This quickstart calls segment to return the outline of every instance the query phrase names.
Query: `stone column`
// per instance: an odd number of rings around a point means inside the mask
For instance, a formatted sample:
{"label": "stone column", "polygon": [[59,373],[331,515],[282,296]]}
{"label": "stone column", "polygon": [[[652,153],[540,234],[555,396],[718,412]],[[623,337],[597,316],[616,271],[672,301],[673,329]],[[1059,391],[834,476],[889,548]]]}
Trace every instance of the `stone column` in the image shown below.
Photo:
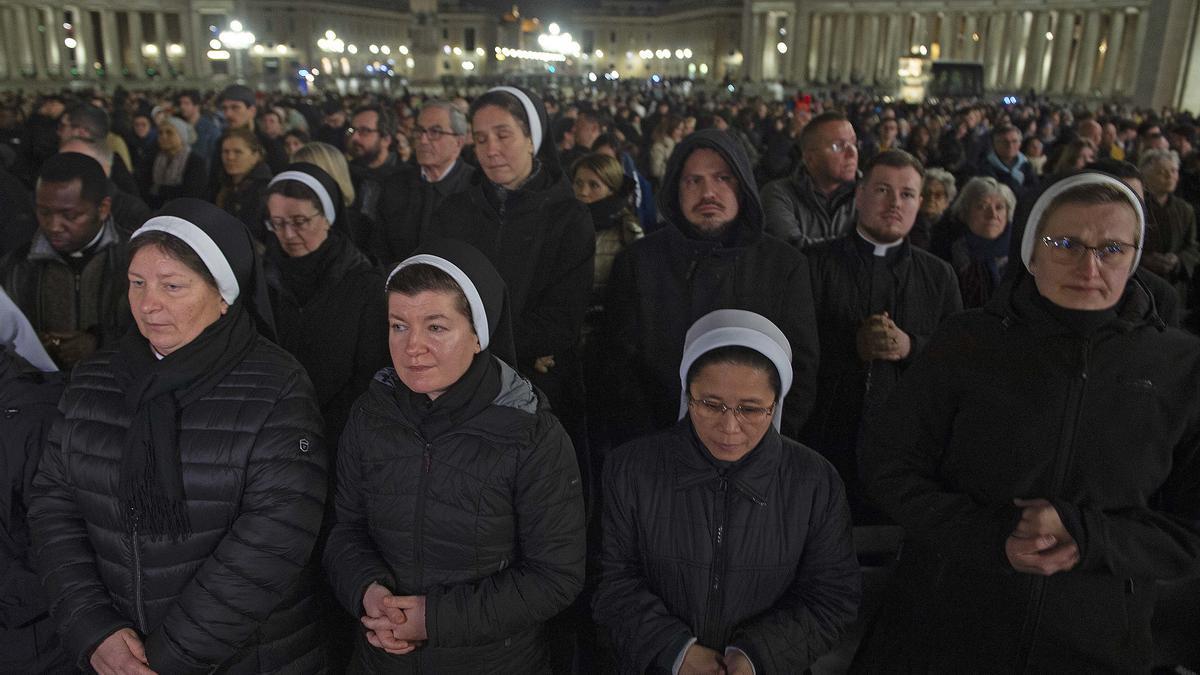
{"label": "stone column", "polygon": [[863,45],[860,69],[865,85],[875,85],[878,72],[878,56],[883,36],[881,29],[880,15],[872,14],[865,18],[865,24],[864,28],[865,34],[864,39],[860,41]]}
{"label": "stone column", "polygon": [[32,39],[29,13],[25,7],[20,5],[13,5],[12,10],[14,20],[13,25],[16,31],[16,39],[15,43],[17,47],[19,63],[22,74],[36,70],[34,58],[34,47]]}
{"label": "stone column", "polygon": [[45,39],[46,55],[48,66],[48,71],[51,76],[60,77],[64,75],[66,71],[64,49],[65,32],[62,26],[63,22],[63,10],[59,7],[51,6],[42,8],[43,23],[46,27]]}
{"label": "stone column", "polygon": [[1117,9],[1112,14],[1109,32],[1107,38],[1107,48],[1099,78],[1098,87],[1104,96],[1108,96],[1113,94],[1120,62],[1124,59],[1129,58],[1122,50],[1122,43],[1125,31],[1125,10]]}
{"label": "stone column", "polygon": [[754,23],[753,2],[749,0],[743,0],[742,7],[741,33],[740,50],[743,57],[740,76],[745,77],[749,76],[751,69],[751,63],[758,51],[755,47],[754,36]]}
{"label": "stone column", "polygon": [[787,57],[781,67],[780,77],[790,82],[802,82],[806,80],[806,64],[808,49],[808,22],[794,12],[789,13],[786,21],[787,35],[790,46]]}
{"label": "stone column", "polygon": [[960,58],[971,61],[976,61],[980,60],[980,43],[976,42],[973,37],[974,33],[979,32],[977,19],[975,13],[968,13],[965,18],[964,34],[960,37],[960,43],[962,46],[962,52],[959,56]]}
{"label": "stone column", "polygon": [[820,34],[821,55],[818,70],[820,82],[831,83],[835,76],[834,63],[835,53],[832,48],[833,44],[832,36],[836,25],[834,16],[826,14],[822,18],[822,28]]}
{"label": "stone column", "polygon": [[1031,23],[1027,21],[1024,12],[1018,10],[1010,13],[1008,22],[1010,39],[1007,47],[1009,51],[1005,86],[1018,89],[1022,87],[1028,52]]}
{"label": "stone column", "polygon": [[939,60],[947,60],[953,58],[953,39],[951,27],[953,17],[951,12],[941,12],[938,36],[939,50]]}
{"label": "stone column", "polygon": [[[23,8],[18,5],[18,9],[25,13],[29,31],[30,48],[34,70],[38,80],[45,80],[48,76],[48,71],[45,40],[47,36],[44,24],[44,14],[39,7],[28,6]],[[39,31],[39,26],[44,29]]]}
{"label": "stone column", "polygon": [[189,11],[184,13],[181,18],[183,22],[183,43],[189,63],[191,64],[190,73],[193,77],[206,78],[212,75],[211,64],[207,57],[208,45],[208,33],[199,13]]}
{"label": "stone column", "polygon": [[986,55],[985,60],[985,86],[994,89],[1002,87],[1001,76],[1003,65],[1003,48],[1007,40],[1011,39],[1010,35],[1006,33],[1006,15],[1002,13],[994,13],[989,16],[983,35]]}
{"label": "stone column", "polygon": [[0,79],[17,79],[19,75],[19,66],[12,53],[15,46],[10,8],[6,7],[0,7]]}
{"label": "stone column", "polygon": [[143,46],[146,42],[144,35],[140,10],[133,9],[126,11],[131,58],[127,65],[132,76],[137,79],[144,79],[146,75],[145,61],[143,55]]}
{"label": "stone column", "polygon": [[842,57],[841,61],[842,69],[842,74],[841,81],[846,82],[851,82],[854,77],[854,54],[856,50],[858,37],[857,31],[858,15],[852,13],[845,15],[845,30],[843,34],[845,39],[841,46],[842,48]]}
{"label": "stone column", "polygon": [[1045,56],[1048,45],[1045,35],[1050,26],[1050,16],[1048,11],[1038,11],[1033,14],[1032,27],[1028,35],[1025,66],[1021,87],[1025,89],[1032,89],[1039,90],[1043,88],[1042,77]]}
{"label": "stone column", "polygon": [[1068,87],[1070,60],[1076,14],[1068,10],[1060,10],[1054,30],[1053,53],[1050,65],[1050,73],[1047,88],[1051,92],[1064,93],[1068,91]]}
{"label": "stone column", "polygon": [[156,65],[159,71],[165,75],[168,73],[169,66],[166,51],[166,45],[170,42],[167,29],[166,17],[163,12],[154,12],[154,19],[155,42],[158,46],[158,55]]}
{"label": "stone column", "polygon": [[[1132,28],[1134,34],[1132,49],[1125,53],[1119,72],[1116,90],[1121,91],[1138,88],[1141,84],[1139,75],[1148,75],[1142,68],[1142,63],[1155,60],[1146,57],[1143,52],[1147,47],[1146,38],[1151,17],[1151,13],[1141,9],[1138,13],[1126,17],[1126,32],[1130,30],[1129,21],[1133,20],[1135,24]],[[1141,104],[1141,99],[1135,98]]]}
{"label": "stone column", "polygon": [[119,77],[122,66],[115,11],[110,9],[100,9],[99,14],[101,34],[101,53],[107,77]]}
{"label": "stone column", "polygon": [[1098,54],[1101,13],[1097,11],[1090,11],[1085,15],[1084,29],[1081,40],[1074,85],[1075,93],[1086,95],[1093,89],[1093,79]]}

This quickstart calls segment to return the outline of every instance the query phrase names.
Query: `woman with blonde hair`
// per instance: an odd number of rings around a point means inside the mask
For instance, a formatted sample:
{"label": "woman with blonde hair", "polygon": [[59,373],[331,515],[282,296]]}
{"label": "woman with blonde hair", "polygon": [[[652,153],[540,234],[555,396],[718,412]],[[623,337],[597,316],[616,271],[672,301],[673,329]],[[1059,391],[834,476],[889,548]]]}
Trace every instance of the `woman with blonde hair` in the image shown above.
{"label": "woman with blonde hair", "polygon": [[303,146],[292,155],[292,163],[307,163],[315,165],[334,179],[341,193],[342,204],[345,208],[344,219],[340,222],[334,223],[334,227],[338,228],[352,240],[359,250],[366,251],[369,225],[358,209],[350,207],[356,197],[348,163],[344,154],[334,146],[321,142],[310,142]]}

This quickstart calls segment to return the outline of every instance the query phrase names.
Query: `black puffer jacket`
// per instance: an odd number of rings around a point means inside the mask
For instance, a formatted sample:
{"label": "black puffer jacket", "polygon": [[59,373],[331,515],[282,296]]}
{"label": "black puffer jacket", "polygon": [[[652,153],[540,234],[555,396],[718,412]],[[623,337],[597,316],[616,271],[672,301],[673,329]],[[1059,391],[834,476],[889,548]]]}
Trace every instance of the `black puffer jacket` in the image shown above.
{"label": "black puffer jacket", "polygon": [[383,673],[537,673],[549,669],[541,624],[571,604],[583,585],[585,546],[582,490],[573,450],[563,429],[528,382],[500,361],[499,394],[492,400],[472,400],[469,405],[478,410],[468,421],[432,438],[422,438],[417,425],[396,398],[408,393],[392,368],[382,370],[353,409],[338,455],[337,519],[325,549],[324,564],[342,605],[355,617],[363,616],[362,599],[368,585],[377,581],[397,595],[426,595],[427,644],[406,656],[392,656],[367,644],[360,634],[356,659],[361,670]]}
{"label": "black puffer jacket", "polygon": [[[275,264],[268,274],[271,287],[271,300],[279,343],[304,366],[313,384],[324,419],[329,447],[334,448],[354,402],[366,389],[375,372],[388,364],[386,305],[383,276],[343,234],[331,230],[325,244],[305,258],[313,257],[312,261],[288,260],[273,242],[269,251]],[[304,289],[287,283],[295,278],[303,278]]]}
{"label": "black puffer jacket", "polygon": [[63,389],[63,377],[58,373],[42,373],[31,367],[10,348],[0,342],[0,673],[43,673],[65,664],[53,622],[49,615],[49,604],[41,587],[31,554],[27,510],[31,486],[50,426],[58,415],[56,406]]}
{"label": "black puffer jacket", "polygon": [[[1177,578],[1200,571],[1200,342],[1181,331],[1163,328],[1139,282],[1130,281],[1115,319],[1085,337],[1056,320],[1036,298],[1031,277],[1023,274],[1014,287],[1005,284],[985,309],[967,311],[949,320],[901,380],[864,446],[862,466],[870,495],[905,528],[909,540],[900,561],[895,593],[858,657],[865,669],[890,672],[1148,672],[1151,665],[1150,616],[1154,605],[1155,579]],[[1005,542],[1022,515],[1013,498],[1043,498],[1052,502],[1079,548],[1080,560],[1072,570],[1044,577],[1014,572],[1005,555]]]}
{"label": "black puffer jacket", "polygon": [[326,666],[313,591],[321,576],[311,554],[320,528],[327,489],[327,453],[321,438],[320,416],[310,382],[295,359],[261,337],[245,359],[207,394],[180,411],[179,445],[192,534],[178,542],[130,535],[120,511],[120,460],[130,419],[112,369],[113,352],[103,352],[77,366],[60,407],[65,419],[54,427],[35,481],[30,516],[35,552],[66,650],[83,667],[98,644],[118,629],[132,627],[144,639],[150,667],[160,673],[314,673]]}
{"label": "black puffer jacket", "polygon": [[621,673],[667,672],[691,636],[701,645],[719,651],[732,645],[746,652],[759,675],[801,673],[828,650],[856,615],[862,582],[853,547],[849,514],[842,486],[834,468],[816,453],[770,430],[757,447],[740,462],[725,470],[712,460],[685,418],[672,428],[627,444],[614,452],[605,468],[602,577],[594,603],[596,619],[610,629],[618,650]]}
{"label": "black puffer jacket", "polygon": [[[755,312],[774,322],[788,338],[792,350],[794,381],[785,403],[783,433],[794,438],[810,412],[815,392],[819,350],[808,266],[803,254],[763,232],[763,213],[751,167],[733,137],[714,129],[693,134],[680,143],[672,156],[659,198],[659,209],[670,225],[628,245],[615,259],[609,281],[607,302],[606,365],[623,412],[619,438],[624,441],[671,425],[678,419],[680,392],[679,366],[686,332],[695,320],[716,309],[734,308]],[[725,241],[694,238],[679,205],[679,178],[688,155],[701,147],[719,152],[736,175],[739,185],[739,216]]]}

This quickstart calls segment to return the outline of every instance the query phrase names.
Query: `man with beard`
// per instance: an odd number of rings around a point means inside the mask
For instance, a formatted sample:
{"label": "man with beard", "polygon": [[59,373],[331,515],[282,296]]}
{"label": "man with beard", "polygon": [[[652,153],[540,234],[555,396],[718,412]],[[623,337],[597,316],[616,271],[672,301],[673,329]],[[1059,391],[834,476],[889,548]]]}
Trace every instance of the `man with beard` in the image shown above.
{"label": "man with beard", "polygon": [[618,442],[673,425],[678,420],[680,393],[679,366],[686,332],[695,320],[716,309],[744,309],[766,317],[782,329],[793,349],[794,386],[784,402],[782,432],[795,438],[812,408],[818,359],[817,337],[808,266],[802,254],[764,232],[764,213],[748,158],[735,139],[722,131],[710,129],[689,134],[672,152],[658,197],[659,210],[669,225],[629,245],[615,260],[610,278],[606,305],[610,318],[605,342],[615,399],[624,411],[621,428],[613,430]]}
{"label": "man with beard", "polygon": [[413,129],[412,138],[419,171],[403,166],[384,180],[378,208],[379,220],[373,229],[368,251],[378,262],[388,264],[402,260],[411,254],[429,227],[432,214],[449,196],[467,189],[476,169],[461,159],[469,128],[466,116],[457,106],[447,101],[431,100],[422,106]]}
{"label": "man with beard", "polygon": [[880,153],[868,164],[855,193],[857,215],[851,233],[808,249],[820,344],[821,358],[815,406],[800,439],[832,462],[845,482],[855,526],[885,524],[886,520],[864,501],[855,456],[861,426],[869,421],[908,365],[919,353],[941,321],[962,308],[956,276],[949,264],[907,242],[907,236],[914,224],[922,200],[923,166],[906,151],[893,150]]}
{"label": "man with beard", "polygon": [[355,201],[352,207],[356,209],[372,223],[380,223],[379,203],[383,183],[400,169],[397,156],[391,152],[396,125],[394,115],[385,107],[375,103],[357,108],[353,113],[346,143],[346,150],[351,159],[350,168],[355,190]]}

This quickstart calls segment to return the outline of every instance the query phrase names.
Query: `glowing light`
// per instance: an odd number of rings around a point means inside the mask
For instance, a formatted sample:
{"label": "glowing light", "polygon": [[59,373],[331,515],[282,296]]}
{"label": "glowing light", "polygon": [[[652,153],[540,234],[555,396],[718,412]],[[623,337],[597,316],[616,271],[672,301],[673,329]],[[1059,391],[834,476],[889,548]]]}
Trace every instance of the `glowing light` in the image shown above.
{"label": "glowing light", "polygon": [[415,63],[414,59],[410,57],[411,58],[407,58],[405,63],[407,68],[411,69],[415,67]]}
{"label": "glowing light", "polygon": [[327,30],[324,35],[325,35],[325,38],[332,41],[336,38],[336,36],[335,32],[331,30]]}
{"label": "glowing light", "polygon": [[346,47],[346,50],[349,54],[354,55],[358,53],[358,49],[356,45],[351,44]]}
{"label": "glowing light", "polygon": [[311,69],[311,74],[315,76],[319,76],[320,74],[320,70],[316,68]]}
{"label": "glowing light", "polygon": [[154,57],[158,55],[159,51],[158,46],[154,44],[144,44],[142,47],[142,52],[144,56],[150,57]]}
{"label": "glowing light", "polygon": [[462,69],[465,71],[473,71],[475,68],[475,64],[470,61],[463,61],[462,64]]}
{"label": "glowing light", "polygon": [[166,52],[168,56],[176,57],[181,56],[186,52],[182,44],[172,43],[167,45]]}
{"label": "glowing light", "polygon": [[207,57],[211,60],[228,60],[230,57],[230,53],[225,50],[209,50],[207,53]]}
{"label": "glowing light", "polygon": [[379,47],[380,51],[383,55],[388,55],[391,53],[391,49],[389,45],[384,45]]}
{"label": "glowing light", "polygon": [[559,35],[561,30],[559,25],[555,22],[549,23],[548,30],[551,35],[555,36]]}
{"label": "glowing light", "polygon": [[461,48],[459,47],[455,47],[452,49],[452,53],[456,56],[461,56],[463,52]]}
{"label": "glowing light", "polygon": [[598,78],[594,72],[589,72],[588,76],[588,80],[591,82],[596,82]]}
{"label": "glowing light", "polygon": [[474,51],[477,56],[481,57],[485,55],[486,54],[485,50],[481,47],[477,47]]}
{"label": "glowing light", "polygon": [[64,39],[64,44],[67,48],[72,49],[76,48],[78,43],[74,37],[68,37]]}
{"label": "glowing light", "polygon": [[238,32],[243,31],[243,27],[242,23],[238,20],[234,20],[230,22],[229,26],[232,31]]}
{"label": "glowing light", "polygon": [[594,52],[594,56],[597,58],[604,58],[605,55],[602,49],[596,49]]}
{"label": "glowing light", "polygon": [[692,50],[690,48],[687,48],[683,49],[683,57],[688,59],[692,58],[693,54]]}
{"label": "glowing light", "polygon": [[399,46],[397,51],[402,55],[408,55],[409,53],[409,49],[406,45],[403,45]]}
{"label": "glowing light", "polygon": [[222,45],[220,41],[216,39],[211,39],[209,43],[210,48],[215,50],[220,49]]}
{"label": "glowing light", "polygon": [[448,45],[444,45],[442,49],[443,53],[447,55],[451,54],[451,47]]}
{"label": "glowing light", "polygon": [[1048,31],[1045,33],[1045,37],[1047,41],[1051,41],[1055,38],[1053,32]]}
{"label": "glowing light", "polygon": [[783,42],[779,42],[776,46],[777,51],[781,54],[786,54],[788,50],[788,46]]}
{"label": "glowing light", "polygon": [[378,54],[379,52],[379,46],[375,44],[370,44],[368,48],[369,51],[373,54]]}
{"label": "glowing light", "polygon": [[699,72],[702,74],[707,74],[709,70],[709,68],[707,64],[706,64],[701,63],[699,67]]}
{"label": "glowing light", "polygon": [[275,52],[282,55],[287,53],[288,49],[287,45],[280,44],[275,47]]}

